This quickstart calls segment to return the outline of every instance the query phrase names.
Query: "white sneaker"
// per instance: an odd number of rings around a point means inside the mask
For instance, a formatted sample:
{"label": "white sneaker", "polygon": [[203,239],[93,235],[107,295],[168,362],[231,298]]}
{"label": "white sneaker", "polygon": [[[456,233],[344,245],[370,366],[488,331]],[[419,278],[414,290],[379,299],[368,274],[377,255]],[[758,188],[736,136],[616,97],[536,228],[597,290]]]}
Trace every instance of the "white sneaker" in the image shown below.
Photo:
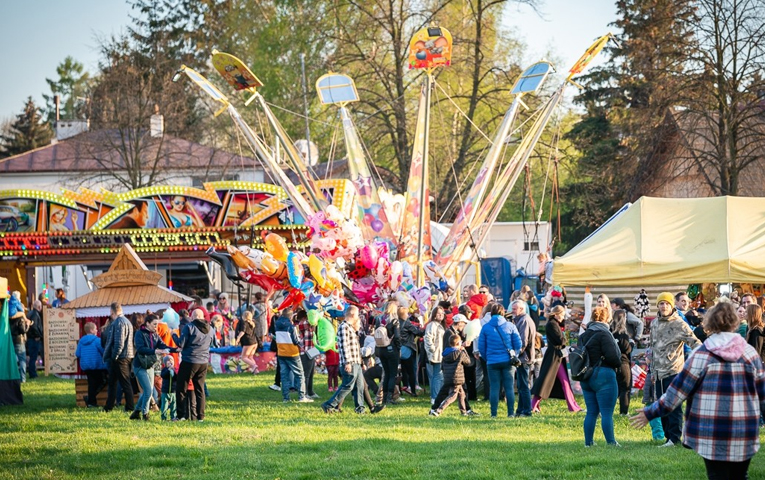
{"label": "white sneaker", "polygon": [[281,391],[281,387],[274,384],[275,385],[271,385],[268,387],[270,390],[277,391]]}
{"label": "white sneaker", "polygon": [[429,415],[431,416],[438,417],[440,414],[436,411],[432,409],[429,411]]}
{"label": "white sneaker", "polygon": [[671,447],[675,446],[675,445],[671,440],[667,440],[667,442],[659,446],[658,448],[662,448]]}
{"label": "white sneaker", "polygon": [[304,398],[301,398],[296,402],[301,403],[312,403],[315,401],[311,398],[307,397],[302,397]]}
{"label": "white sneaker", "polygon": [[314,394],[308,396],[309,398],[314,399],[318,399],[320,398],[318,394],[314,393]]}

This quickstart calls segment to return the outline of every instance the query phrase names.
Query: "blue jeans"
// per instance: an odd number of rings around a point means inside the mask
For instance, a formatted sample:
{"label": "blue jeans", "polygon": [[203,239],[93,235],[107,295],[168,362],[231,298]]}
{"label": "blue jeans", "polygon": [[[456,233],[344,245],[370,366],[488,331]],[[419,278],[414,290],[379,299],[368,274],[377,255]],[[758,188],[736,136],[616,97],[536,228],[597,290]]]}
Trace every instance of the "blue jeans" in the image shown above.
{"label": "blue jeans", "polygon": [[140,411],[144,414],[148,414],[149,411],[150,401],[154,391],[154,369],[144,369],[140,367],[134,367],[134,374],[142,390],[135,407],[135,411]]}
{"label": "blue jeans", "polygon": [[508,417],[512,417],[514,413],[514,402],[515,404],[513,378],[515,371],[515,367],[512,367],[509,361],[493,364],[487,364],[487,370],[490,387],[490,396],[489,394],[491,416],[496,418],[501,387],[504,387],[507,404],[507,413]]}
{"label": "blue jeans", "polygon": [[[305,385],[302,364],[299,356],[295,357],[280,357],[281,373],[282,380],[281,383],[281,391],[284,400],[290,400],[290,387],[294,387],[298,390],[299,398],[301,399],[305,397]],[[295,379],[293,382],[288,381],[291,376]]]}
{"label": "blue jeans", "polygon": [[351,374],[347,372],[344,365],[340,366],[340,371],[342,375],[342,382],[340,386],[333,396],[323,406],[333,409],[337,409],[343,402],[345,398],[349,393],[353,392],[354,396],[354,405],[357,412],[364,408],[364,395],[365,383],[362,372],[361,365],[356,364],[352,364]]}
{"label": "blue jeans", "polygon": [[584,428],[585,446],[593,445],[593,437],[598,415],[600,414],[603,433],[608,444],[615,444],[613,415],[618,395],[618,389],[615,370],[610,368],[596,366],[589,380],[580,382],[582,388],[587,410],[584,422]]}
{"label": "blue jeans", "polygon": [[443,385],[443,376],[442,367],[441,363],[432,363],[428,361],[426,365],[426,369],[429,381],[430,389],[430,393],[431,403],[434,402],[439,392]]}
{"label": "blue jeans", "polygon": [[26,344],[27,352],[29,357],[29,361],[27,367],[27,371],[29,378],[37,378],[37,359],[41,350],[41,341],[33,339],[28,339]]}
{"label": "blue jeans", "polygon": [[25,345],[22,343],[20,344],[14,344],[14,348],[17,358],[17,366],[19,370],[21,383],[24,383],[26,380],[26,370],[27,366],[26,351]]}
{"label": "blue jeans", "polygon": [[522,366],[516,369],[516,384],[518,392],[518,407],[516,413],[518,415],[531,415],[531,394],[529,384],[529,364],[523,364]]}

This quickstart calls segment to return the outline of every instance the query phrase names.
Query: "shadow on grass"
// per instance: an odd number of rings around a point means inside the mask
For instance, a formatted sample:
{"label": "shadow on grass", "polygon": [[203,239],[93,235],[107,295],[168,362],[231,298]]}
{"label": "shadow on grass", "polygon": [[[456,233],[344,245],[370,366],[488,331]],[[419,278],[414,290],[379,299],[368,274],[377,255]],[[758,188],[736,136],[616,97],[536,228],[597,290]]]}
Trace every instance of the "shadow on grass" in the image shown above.
{"label": "shadow on grass", "polygon": [[[34,478],[38,474],[55,474],[55,478],[198,478],[202,479],[239,478],[327,479],[331,478],[400,479],[460,478],[481,479],[509,478],[518,479],[601,478],[698,478],[703,476],[704,468],[700,457],[690,458],[687,454],[665,455],[661,467],[649,472],[645,459],[638,458],[627,451],[604,446],[585,450],[577,441],[509,444],[503,441],[481,440],[466,441],[446,438],[430,441],[412,441],[392,440],[372,436],[360,441],[321,439],[270,443],[266,438],[255,446],[241,441],[196,448],[182,445],[144,445],[131,448],[93,451],[85,455],[52,448],[39,448],[33,457],[15,459],[5,464],[6,471],[25,472],[20,478]],[[205,425],[192,425],[188,435],[205,436]],[[569,453],[564,461],[560,461],[564,452]],[[158,439],[150,439],[146,442],[154,444]],[[664,477],[661,471],[673,473]]]}

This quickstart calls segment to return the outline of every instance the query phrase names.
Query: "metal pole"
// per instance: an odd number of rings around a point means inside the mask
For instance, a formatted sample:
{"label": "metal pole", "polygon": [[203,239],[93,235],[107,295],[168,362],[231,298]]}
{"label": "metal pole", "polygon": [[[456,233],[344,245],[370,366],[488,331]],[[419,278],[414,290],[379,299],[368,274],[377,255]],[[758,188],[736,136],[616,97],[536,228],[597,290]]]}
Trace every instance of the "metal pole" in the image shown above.
{"label": "metal pole", "polygon": [[301,60],[302,78],[302,82],[304,105],[304,111],[307,147],[307,162],[309,167],[312,165],[310,132],[309,112],[307,96],[307,88],[305,66],[305,54],[302,52],[300,56]]}

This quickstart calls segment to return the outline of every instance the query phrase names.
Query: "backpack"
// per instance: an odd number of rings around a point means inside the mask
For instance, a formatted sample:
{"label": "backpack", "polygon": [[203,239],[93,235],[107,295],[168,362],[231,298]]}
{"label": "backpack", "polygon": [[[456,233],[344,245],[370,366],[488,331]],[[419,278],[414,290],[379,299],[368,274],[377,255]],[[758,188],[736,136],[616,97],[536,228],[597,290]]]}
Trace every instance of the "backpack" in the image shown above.
{"label": "backpack", "polygon": [[592,365],[586,347],[595,335],[594,335],[583,345],[579,345],[570,347],[568,358],[568,362],[570,367],[572,379],[576,381],[584,381],[590,378],[596,365]]}
{"label": "backpack", "polygon": [[381,324],[374,331],[375,346],[380,347],[387,347],[391,344],[391,340],[388,334],[387,327]]}

